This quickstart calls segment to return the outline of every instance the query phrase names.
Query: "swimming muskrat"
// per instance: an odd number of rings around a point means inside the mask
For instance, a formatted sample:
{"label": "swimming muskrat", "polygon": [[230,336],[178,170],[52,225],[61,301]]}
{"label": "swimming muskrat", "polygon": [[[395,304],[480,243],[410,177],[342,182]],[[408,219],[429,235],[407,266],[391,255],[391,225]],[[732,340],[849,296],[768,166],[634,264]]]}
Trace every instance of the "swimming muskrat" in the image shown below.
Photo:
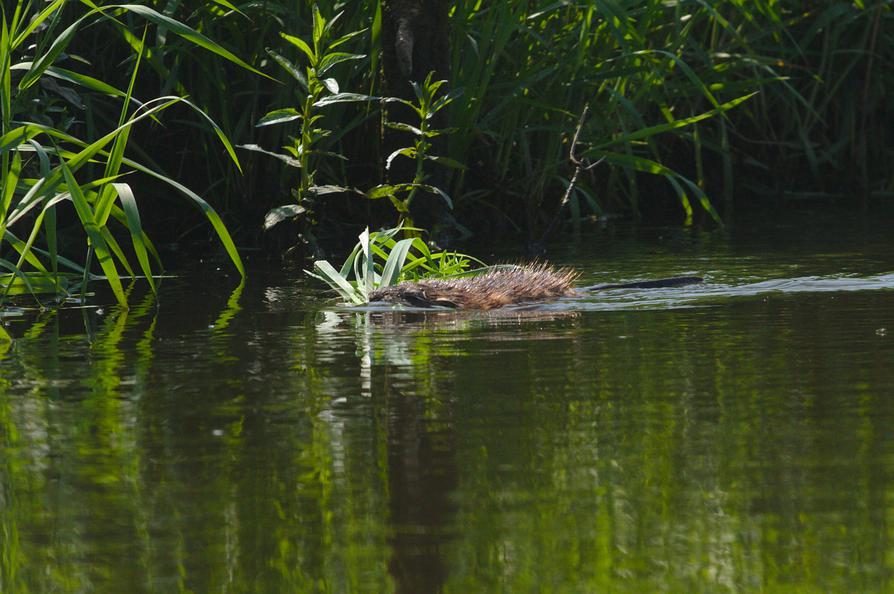
{"label": "swimming muskrat", "polygon": [[544,264],[522,266],[500,267],[476,276],[406,282],[372,291],[369,295],[369,302],[390,302],[419,307],[443,307],[487,310],[514,304],[546,301],[587,291],[624,288],[651,288],[670,287],[702,282],[702,277],[686,276],[649,281],[601,285],[575,289],[573,284],[580,274],[568,268],[557,268]]}

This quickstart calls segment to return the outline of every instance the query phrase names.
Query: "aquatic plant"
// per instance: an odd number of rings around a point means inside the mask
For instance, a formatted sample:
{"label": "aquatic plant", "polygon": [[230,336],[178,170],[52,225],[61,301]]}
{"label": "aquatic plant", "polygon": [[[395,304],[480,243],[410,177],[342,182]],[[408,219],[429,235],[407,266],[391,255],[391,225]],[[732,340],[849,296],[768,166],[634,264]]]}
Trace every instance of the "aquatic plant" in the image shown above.
{"label": "aquatic plant", "polygon": [[338,271],[327,260],[319,260],[314,263],[314,271],[305,271],[311,276],[326,283],[335,290],[345,303],[358,305],[368,303],[370,293],[379,288],[391,286],[406,280],[417,280],[425,278],[443,278],[476,272],[470,266],[484,267],[484,263],[474,257],[450,251],[432,252],[426,243],[419,237],[412,237],[399,240],[394,239],[404,228],[399,226],[394,228],[370,233],[367,227],[359,236],[359,240]]}
{"label": "aquatic plant", "polygon": [[[641,0],[567,3],[541,0],[524,3],[454,3],[450,15],[452,64],[449,87],[465,89],[444,111],[451,132],[440,137],[447,148],[431,151],[465,165],[434,184],[452,198],[454,218],[474,231],[490,230],[539,237],[553,219],[575,169],[566,150],[581,111],[589,104],[591,115],[581,133],[580,147],[593,161],[610,153],[602,165],[582,174],[569,195],[559,225],[576,226],[606,213],[684,222],[731,218],[737,204],[752,209],[755,195],[764,203],[791,194],[822,205],[858,190],[862,201],[889,195],[892,186],[885,91],[891,78],[893,14],[889,2],[832,0],[807,6],[790,0],[768,3]],[[192,53],[193,42],[162,27],[146,38],[145,64],[154,76],[141,77],[140,93],[157,80],[160,96],[175,90],[214,117],[229,137],[266,147],[295,146],[286,125],[251,128],[266,112],[289,106],[302,113],[304,95],[295,101],[296,79],[278,85],[238,69],[211,52]],[[253,229],[264,214],[290,200],[286,214],[307,205],[282,196],[302,185],[287,166],[271,173],[263,154],[240,154],[247,175],[242,176],[212,135],[170,122],[163,134],[134,130],[131,136],[169,172],[199,155],[206,167],[183,168],[177,177],[192,187],[215,188],[219,202],[245,230]],[[393,202],[332,198],[333,208],[324,210],[312,188],[377,187],[387,154],[379,154],[375,110],[315,106],[314,115],[326,115],[315,127],[333,132],[317,140],[312,149],[350,157],[350,162],[318,153],[309,156],[306,200],[314,201],[315,234],[336,235],[359,220],[381,222],[392,216]],[[267,47],[288,60],[306,80],[306,53],[280,34],[299,36],[313,52],[314,3],[274,1],[249,3],[148,0],[143,4],[214,39],[226,39],[229,48],[262,68],[282,68]],[[339,88],[378,94],[382,20],[379,0],[318,5],[326,25],[338,14],[337,30],[363,32],[345,46],[364,58],[340,63],[319,79],[337,79]],[[97,80],[109,81],[140,39],[137,16],[110,8],[117,37],[95,27],[78,33]],[[45,115],[64,108],[72,83],[51,77],[39,93],[52,100],[40,108]],[[719,114],[717,108],[757,90],[759,96]],[[687,125],[657,130],[711,112],[712,116]],[[100,122],[96,101],[90,104],[91,121]],[[175,138],[180,150],[159,152]],[[52,10],[78,3],[48,3]],[[638,131],[652,128],[652,136],[636,137]],[[297,160],[288,150],[272,150]]]}
{"label": "aquatic plant", "polygon": [[461,90],[454,90],[437,97],[438,91],[447,81],[443,80],[433,81],[433,73],[429,73],[422,83],[412,82],[412,87],[416,96],[416,102],[395,98],[385,98],[386,102],[402,104],[418,117],[418,126],[403,122],[386,120],[385,127],[411,134],[414,139],[413,145],[395,149],[385,160],[385,170],[391,170],[395,159],[402,157],[412,159],[415,165],[413,178],[410,182],[381,184],[370,189],[364,194],[372,200],[387,197],[396,210],[399,216],[398,224],[411,228],[414,224],[410,214],[410,206],[419,189],[438,196],[452,209],[453,203],[448,194],[441,188],[427,182],[430,177],[425,166],[426,161],[456,169],[465,169],[464,165],[449,157],[432,154],[434,138],[448,134],[453,130],[436,128],[433,124],[438,114],[453,102],[455,98],[461,95]]}
{"label": "aquatic plant", "polygon": [[[62,12],[67,3],[58,0],[35,12],[30,2],[18,0],[9,15],[5,7],[0,18],[0,213],[0,245],[11,248],[17,259],[0,258],[6,273],[0,276],[0,304],[10,294],[21,292],[62,296],[84,291],[89,280],[105,279],[122,307],[127,305],[119,265],[127,276],[135,277],[134,269],[115,235],[115,223],[128,232],[140,271],[154,292],[152,257],[156,273],[162,266],[156,250],[142,226],[134,190],[122,178],[139,171],[174,188],[205,215],[241,276],[245,274],[237,250],[219,215],[203,198],[164,173],[125,156],[131,129],[140,121],[156,118],[172,105],[188,106],[211,126],[238,169],[239,163],[231,144],[220,128],[200,109],[182,96],[163,96],[144,102],[134,98],[134,88],[144,54],[145,28],[142,37],[129,39],[134,56],[129,86],[124,92],[101,80],[68,67],[79,63],[65,52],[81,27],[96,23],[116,22],[116,15],[126,12],[162,27],[198,46],[251,71],[255,69],[194,29],[142,5],[98,5],[84,1],[89,8],[64,29]],[[81,135],[91,131],[77,121],[76,109],[83,109],[84,97],[90,94],[118,99],[121,105],[116,127],[96,138]],[[86,237],[87,251],[83,265],[60,251],[60,205],[72,204],[78,225]],[[102,269],[102,276],[92,273],[91,266],[94,256]],[[99,165],[103,172],[98,176],[90,174]]]}
{"label": "aquatic plant", "polygon": [[361,29],[333,39],[331,30],[343,13],[339,13],[327,20],[315,4],[313,10],[312,33],[310,45],[299,37],[284,33],[280,34],[281,38],[300,50],[309,62],[304,72],[279,52],[268,50],[269,55],[284,69],[297,84],[296,92],[300,95],[299,107],[278,108],[265,114],[255,125],[261,127],[300,121],[299,134],[291,138],[291,144],[283,147],[287,154],[268,151],[255,144],[240,145],[244,148],[273,156],[289,166],[299,168],[299,183],[293,194],[295,203],[277,207],[269,211],[265,219],[264,228],[269,229],[285,220],[303,216],[311,225],[315,224],[313,205],[316,195],[343,190],[332,186],[316,186],[315,179],[317,168],[316,158],[324,156],[345,159],[340,153],[319,149],[320,142],[333,134],[333,129],[322,125],[323,115],[318,111],[323,107],[337,103],[366,102],[375,99],[367,95],[343,92],[336,78],[327,77],[333,67],[343,62],[362,59],[367,56],[336,50],[365,31]]}

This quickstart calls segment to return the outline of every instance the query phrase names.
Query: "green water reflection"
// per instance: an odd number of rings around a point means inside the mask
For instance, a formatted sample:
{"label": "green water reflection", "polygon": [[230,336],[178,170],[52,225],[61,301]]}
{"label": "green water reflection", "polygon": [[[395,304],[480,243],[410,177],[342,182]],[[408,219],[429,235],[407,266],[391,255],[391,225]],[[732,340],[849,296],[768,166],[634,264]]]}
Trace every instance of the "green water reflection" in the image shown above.
{"label": "green water reflection", "polygon": [[9,326],[16,339],[0,364],[0,592],[858,592],[894,592],[894,313],[891,289],[788,292],[785,282],[753,292],[727,283],[731,277],[753,282],[811,276],[840,283],[841,271],[878,279],[894,268],[890,253],[862,245],[859,257],[846,245],[815,257],[792,246],[769,254],[727,239],[667,247],[638,238],[624,254],[593,256],[572,247],[558,256],[584,270],[626,270],[625,278],[703,270],[714,279],[699,298],[680,307],[680,293],[607,296],[488,315],[335,310],[309,293],[296,271],[256,273],[235,291],[224,280],[173,281],[163,286],[159,300],[135,298],[132,310],[86,308],[29,315]]}

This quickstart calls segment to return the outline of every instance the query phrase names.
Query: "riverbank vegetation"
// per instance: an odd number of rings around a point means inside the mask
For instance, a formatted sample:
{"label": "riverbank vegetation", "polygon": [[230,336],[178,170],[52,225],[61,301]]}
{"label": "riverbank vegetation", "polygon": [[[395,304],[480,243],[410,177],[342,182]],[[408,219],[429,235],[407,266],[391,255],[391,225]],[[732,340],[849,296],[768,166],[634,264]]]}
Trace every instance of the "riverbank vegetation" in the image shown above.
{"label": "riverbank vegetation", "polygon": [[[405,2],[369,0],[330,3],[149,1],[130,5],[75,0],[19,1],[4,4],[0,34],[2,133],[2,254],[4,292],[75,293],[92,277],[105,277],[124,302],[120,278],[160,270],[155,245],[212,234],[240,268],[235,242],[314,256],[353,239],[365,226],[376,228],[411,219],[443,244],[471,236],[516,236],[532,245],[549,239],[549,229],[573,229],[609,215],[677,224],[722,224],[755,204],[827,206],[836,201],[855,208],[891,198],[894,188],[891,109],[884,98],[894,59],[894,15],[889,2],[716,2],[641,0],[422,3],[446,15],[444,59],[401,90],[382,74],[394,57],[388,21],[400,20]],[[423,51],[423,41],[396,49],[399,66]],[[197,208],[194,213],[171,197],[178,193]]]}

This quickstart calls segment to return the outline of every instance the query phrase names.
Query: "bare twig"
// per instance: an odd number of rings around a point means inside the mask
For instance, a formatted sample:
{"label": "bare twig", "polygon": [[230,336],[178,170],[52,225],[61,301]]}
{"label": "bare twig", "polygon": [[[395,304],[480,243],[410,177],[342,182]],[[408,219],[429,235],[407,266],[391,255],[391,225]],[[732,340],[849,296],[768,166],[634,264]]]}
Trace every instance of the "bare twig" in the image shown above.
{"label": "bare twig", "polygon": [[580,174],[583,171],[589,171],[601,163],[603,159],[597,161],[592,163],[588,163],[577,157],[576,150],[580,134],[585,122],[589,107],[587,103],[582,112],[578,124],[573,137],[569,152],[569,160],[576,167],[561,201],[554,216],[547,227],[544,231],[539,242],[533,246],[531,251],[542,252],[547,241],[557,226],[561,219],[562,213],[569,201]]}

